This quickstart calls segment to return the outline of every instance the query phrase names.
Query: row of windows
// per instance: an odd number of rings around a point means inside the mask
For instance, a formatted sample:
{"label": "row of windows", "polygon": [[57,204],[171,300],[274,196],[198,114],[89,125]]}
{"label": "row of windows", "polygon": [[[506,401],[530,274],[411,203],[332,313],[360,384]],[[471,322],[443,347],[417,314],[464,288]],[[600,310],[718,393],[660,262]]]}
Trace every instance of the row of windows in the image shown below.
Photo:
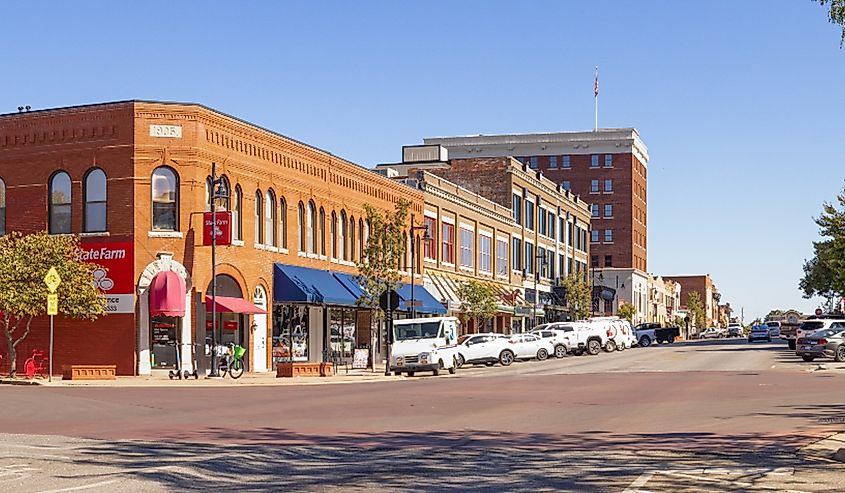
{"label": "row of windows", "polygon": [[[83,232],[107,232],[107,178],[105,173],[101,168],[93,167],[86,172],[83,179]],[[70,175],[64,171],[56,171],[48,181],[48,231],[52,234],[64,234],[71,233],[72,221],[72,184]],[[5,184],[0,193],[2,197],[2,222],[0,222],[0,233],[5,233]]]}
{"label": "row of windows", "polygon": [[[613,229],[604,229],[604,243],[613,243]],[[600,230],[594,229],[591,232],[591,242],[595,243],[599,243],[600,234]]]}
{"label": "row of windows", "polygon": [[[595,268],[599,268],[599,255],[591,255],[591,267]],[[604,255],[604,267],[613,267],[612,255]]]}
{"label": "row of windows", "polygon": [[[556,239],[561,242],[565,242],[569,245],[573,245],[573,223],[568,223],[564,217],[559,217],[555,213],[541,206],[539,209],[539,226],[538,233],[541,235],[551,239]],[[533,200],[525,199],[518,193],[513,193],[512,198],[512,212],[514,220],[518,225],[522,226],[531,231],[535,231],[535,210],[537,209]],[[579,226],[575,225],[575,228],[584,229]],[[565,231],[569,232],[565,238]]]}
{"label": "row of windows", "polygon": [[[604,186],[603,193],[613,193],[613,179],[604,179]],[[591,184],[590,193],[600,193],[600,184],[601,180],[595,179],[591,180]]]}
{"label": "row of windows", "polygon": [[[559,156],[555,155],[547,156],[548,169],[572,169],[571,155],[565,155]],[[528,164],[531,169],[538,169],[540,160],[538,156],[532,156],[530,157],[518,157],[517,159],[524,164]],[[613,154],[605,154],[603,157],[603,168],[613,168]],[[601,155],[593,154],[591,157],[591,168],[596,168],[600,167]]]}
{"label": "row of windows", "polygon": [[[608,219],[609,218],[613,218],[613,204],[604,204],[604,218]],[[600,204],[591,204],[591,218],[600,218]]]}

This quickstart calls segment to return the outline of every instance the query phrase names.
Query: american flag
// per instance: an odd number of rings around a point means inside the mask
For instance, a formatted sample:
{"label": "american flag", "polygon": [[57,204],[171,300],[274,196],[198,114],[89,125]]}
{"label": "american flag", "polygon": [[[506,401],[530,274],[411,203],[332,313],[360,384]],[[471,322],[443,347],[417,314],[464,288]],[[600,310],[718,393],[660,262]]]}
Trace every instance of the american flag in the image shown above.
{"label": "american flag", "polygon": [[594,96],[597,97],[599,93],[599,88],[598,71],[598,67],[596,67],[595,76],[594,92]]}

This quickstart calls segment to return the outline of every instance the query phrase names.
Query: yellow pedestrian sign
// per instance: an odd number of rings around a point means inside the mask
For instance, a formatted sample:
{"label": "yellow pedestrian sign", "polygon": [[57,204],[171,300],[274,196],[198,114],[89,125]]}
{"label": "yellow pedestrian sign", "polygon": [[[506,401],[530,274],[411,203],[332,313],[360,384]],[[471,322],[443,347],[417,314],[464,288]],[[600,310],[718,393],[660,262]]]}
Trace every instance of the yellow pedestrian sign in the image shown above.
{"label": "yellow pedestrian sign", "polygon": [[58,295],[55,293],[51,293],[47,295],[47,315],[58,315]]}
{"label": "yellow pedestrian sign", "polygon": [[48,288],[51,293],[54,293],[61,282],[61,279],[54,267],[51,267],[44,279],[44,281]]}

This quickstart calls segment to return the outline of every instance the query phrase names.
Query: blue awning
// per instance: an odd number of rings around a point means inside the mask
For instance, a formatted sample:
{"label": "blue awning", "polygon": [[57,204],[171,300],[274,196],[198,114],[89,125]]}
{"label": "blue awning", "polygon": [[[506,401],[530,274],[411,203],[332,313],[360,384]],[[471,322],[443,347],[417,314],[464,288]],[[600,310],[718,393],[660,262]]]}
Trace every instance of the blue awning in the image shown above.
{"label": "blue awning", "polygon": [[273,301],[281,302],[322,303],[336,305],[345,305],[354,306],[357,298],[353,293],[334,277],[330,271],[288,265],[276,263],[274,264]]}
{"label": "blue awning", "polygon": [[[435,314],[445,314],[447,311],[445,306],[439,301],[423,286],[418,284],[414,286],[414,299],[416,302],[416,307],[415,311],[418,313]],[[397,291],[401,298],[399,310],[410,311],[411,305],[411,284],[400,284]]]}
{"label": "blue awning", "polygon": [[357,276],[344,273],[332,272],[333,276],[354,296],[357,301],[362,296],[364,292],[358,281]]}

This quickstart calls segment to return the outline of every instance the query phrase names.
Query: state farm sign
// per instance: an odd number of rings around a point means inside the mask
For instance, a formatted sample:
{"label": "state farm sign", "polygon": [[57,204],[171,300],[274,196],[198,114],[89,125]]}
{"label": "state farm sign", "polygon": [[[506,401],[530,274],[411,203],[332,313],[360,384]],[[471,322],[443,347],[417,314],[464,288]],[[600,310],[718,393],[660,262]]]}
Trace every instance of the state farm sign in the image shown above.
{"label": "state farm sign", "polygon": [[[216,245],[227,245],[231,244],[231,212],[227,211],[215,212],[217,213],[207,212],[204,213],[203,228],[203,245],[212,245],[212,234],[216,235]],[[212,227],[214,224],[213,214],[216,216],[216,227]]]}
{"label": "state farm sign", "polygon": [[101,266],[93,274],[93,282],[103,293],[106,300],[106,313],[134,313],[135,290],[134,269],[134,244],[130,242],[90,243],[86,242],[80,245],[79,255],[81,260]]}

